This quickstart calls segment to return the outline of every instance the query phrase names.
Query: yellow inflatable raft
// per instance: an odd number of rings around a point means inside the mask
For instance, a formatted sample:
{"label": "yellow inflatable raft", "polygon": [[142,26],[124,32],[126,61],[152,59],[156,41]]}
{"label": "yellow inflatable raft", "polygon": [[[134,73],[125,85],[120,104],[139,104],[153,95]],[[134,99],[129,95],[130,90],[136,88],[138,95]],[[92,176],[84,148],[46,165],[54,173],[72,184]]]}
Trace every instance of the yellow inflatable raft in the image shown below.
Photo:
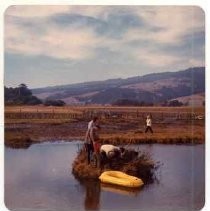
{"label": "yellow inflatable raft", "polygon": [[139,187],[143,185],[144,184],[142,180],[136,177],[132,176],[131,176],[120,171],[106,171],[101,174],[99,178],[101,182],[105,183],[114,184],[127,187]]}

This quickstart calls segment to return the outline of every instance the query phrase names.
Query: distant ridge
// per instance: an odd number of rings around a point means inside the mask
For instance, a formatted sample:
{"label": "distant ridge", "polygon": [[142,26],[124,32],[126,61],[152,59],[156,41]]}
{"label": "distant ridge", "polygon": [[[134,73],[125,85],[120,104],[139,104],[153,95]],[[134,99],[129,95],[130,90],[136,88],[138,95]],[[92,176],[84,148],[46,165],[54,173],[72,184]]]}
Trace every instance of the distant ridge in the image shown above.
{"label": "distant ridge", "polygon": [[102,81],[96,81],[73,84],[63,85],[54,86],[34,89],[32,91],[34,95],[42,99],[59,99],[63,100],[68,104],[111,104],[120,99],[124,99],[133,100],[138,102],[155,103],[159,103],[168,100],[185,96],[187,96],[205,92],[205,67],[195,67],[175,72],[154,73],[141,76],[130,77],[126,79],[116,78],[118,79],[110,79]]}

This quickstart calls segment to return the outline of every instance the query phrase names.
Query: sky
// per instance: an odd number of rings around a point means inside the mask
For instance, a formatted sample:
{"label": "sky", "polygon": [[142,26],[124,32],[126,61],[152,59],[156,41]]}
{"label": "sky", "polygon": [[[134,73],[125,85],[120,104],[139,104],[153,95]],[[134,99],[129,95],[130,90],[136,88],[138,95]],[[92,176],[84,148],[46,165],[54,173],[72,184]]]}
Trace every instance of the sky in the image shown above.
{"label": "sky", "polygon": [[126,78],[134,76],[140,76],[151,73],[182,70],[190,67],[201,66],[205,66],[205,16],[202,8],[191,6],[68,6],[39,6],[29,5],[27,6],[10,6],[5,13],[5,28],[4,33],[5,55],[5,67],[4,82],[7,87],[15,87],[22,83],[27,84],[29,88],[34,88],[101,80],[116,78]]}

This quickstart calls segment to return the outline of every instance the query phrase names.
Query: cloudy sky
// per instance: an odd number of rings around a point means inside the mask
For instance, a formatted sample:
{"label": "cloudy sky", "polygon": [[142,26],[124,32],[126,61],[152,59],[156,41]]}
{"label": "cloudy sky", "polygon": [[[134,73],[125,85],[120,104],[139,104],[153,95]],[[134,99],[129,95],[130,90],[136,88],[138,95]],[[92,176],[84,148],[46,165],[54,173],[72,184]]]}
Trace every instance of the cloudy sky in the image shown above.
{"label": "cloudy sky", "polygon": [[25,83],[31,88],[74,83],[87,81],[108,79],[113,78],[124,78],[156,72],[175,71],[195,66],[204,66],[205,27],[204,22],[204,12],[198,7],[181,6],[177,7],[173,6],[151,6],[149,7],[137,6],[31,6],[10,6],[5,13],[5,86],[16,86],[21,83]]}

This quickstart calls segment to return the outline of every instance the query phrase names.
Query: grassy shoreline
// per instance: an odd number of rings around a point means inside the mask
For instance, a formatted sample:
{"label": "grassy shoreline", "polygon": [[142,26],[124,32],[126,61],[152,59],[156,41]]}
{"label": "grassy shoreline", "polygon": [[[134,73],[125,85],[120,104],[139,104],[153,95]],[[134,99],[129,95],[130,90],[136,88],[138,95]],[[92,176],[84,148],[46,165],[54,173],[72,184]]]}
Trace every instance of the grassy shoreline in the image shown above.
{"label": "grassy shoreline", "polygon": [[135,151],[136,150],[126,150],[124,157],[122,158],[113,159],[109,160],[101,158],[101,165],[100,167],[96,167],[93,163],[89,164],[87,164],[87,157],[84,147],[78,154],[75,159],[72,165],[72,172],[76,178],[81,179],[98,179],[101,173],[102,173],[107,170],[115,170],[124,172],[130,175],[138,177],[142,179],[145,185],[146,184],[153,183],[156,179],[156,170],[162,165],[158,162],[155,162],[148,153]]}

